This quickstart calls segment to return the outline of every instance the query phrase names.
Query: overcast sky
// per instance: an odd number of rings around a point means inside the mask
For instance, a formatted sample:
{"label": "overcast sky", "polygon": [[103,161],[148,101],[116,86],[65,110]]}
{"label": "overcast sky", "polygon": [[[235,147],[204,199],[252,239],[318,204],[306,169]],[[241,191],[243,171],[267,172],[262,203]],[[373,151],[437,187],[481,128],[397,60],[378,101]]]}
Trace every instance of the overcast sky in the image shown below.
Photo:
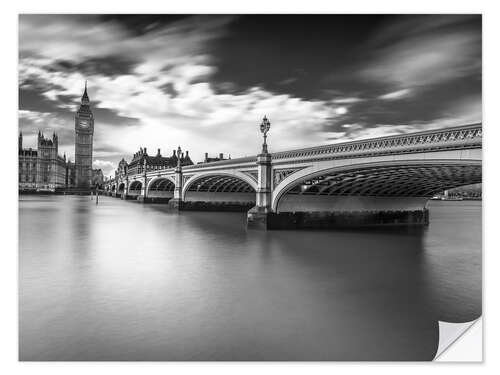
{"label": "overcast sky", "polygon": [[264,114],[270,119],[269,150],[274,151],[481,121],[482,60],[481,16],[370,16],[366,15],[282,16],[173,16],[21,15],[19,22],[19,120],[26,147],[36,147],[36,135],[39,129],[51,135],[54,130],[59,134],[60,152],[74,159],[74,118],[86,79],[95,121],[94,146],[94,166],[103,168],[105,175],[111,175],[119,160],[124,156],[127,160],[141,147],[147,147],[149,155],[161,148],[163,155],[170,155],[178,145],[188,150],[194,162],[201,161],[205,152],[215,155],[221,152],[235,157],[258,154],[261,139],[258,127]]}

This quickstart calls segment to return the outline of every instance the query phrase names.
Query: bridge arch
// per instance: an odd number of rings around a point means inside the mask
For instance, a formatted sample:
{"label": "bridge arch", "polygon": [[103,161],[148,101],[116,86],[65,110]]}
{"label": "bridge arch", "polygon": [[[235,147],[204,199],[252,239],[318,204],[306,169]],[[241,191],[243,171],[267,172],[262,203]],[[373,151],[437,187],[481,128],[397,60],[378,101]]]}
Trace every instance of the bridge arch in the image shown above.
{"label": "bridge arch", "polygon": [[142,182],[137,180],[135,180],[131,182],[129,186],[127,195],[133,196],[137,196],[141,194],[142,184]]}
{"label": "bridge arch", "polygon": [[182,195],[184,201],[195,200],[233,200],[251,202],[255,202],[255,197],[257,185],[256,181],[249,176],[239,171],[213,171],[209,172],[201,172],[190,177],[186,182],[183,188]]}
{"label": "bridge arch", "polygon": [[121,193],[125,192],[125,184],[126,183],[122,182],[118,184],[117,193],[121,194]]}
{"label": "bridge arch", "polygon": [[437,193],[452,188],[481,182],[482,170],[481,160],[425,159],[423,160],[390,160],[353,164],[322,166],[312,165],[288,176],[275,187],[272,196],[272,208],[274,212],[301,210],[297,208],[299,199],[291,196],[299,196],[305,210],[319,210],[328,207],[342,210],[344,204],[348,210],[365,209],[389,209],[403,205],[409,205],[413,208],[423,208],[428,200]]}
{"label": "bridge arch", "polygon": [[147,186],[147,190],[146,192],[148,197],[173,197],[173,193],[175,188],[175,184],[173,178],[169,177],[154,177],[148,182]]}

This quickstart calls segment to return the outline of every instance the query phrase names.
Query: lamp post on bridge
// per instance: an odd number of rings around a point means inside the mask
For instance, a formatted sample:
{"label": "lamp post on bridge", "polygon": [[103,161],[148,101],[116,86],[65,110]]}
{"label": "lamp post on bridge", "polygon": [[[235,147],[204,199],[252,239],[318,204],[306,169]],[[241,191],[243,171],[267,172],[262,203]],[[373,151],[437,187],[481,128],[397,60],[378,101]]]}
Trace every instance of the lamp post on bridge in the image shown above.
{"label": "lamp post on bridge", "polygon": [[257,164],[258,176],[256,196],[256,205],[247,213],[247,223],[249,228],[260,229],[267,229],[268,215],[272,213],[271,203],[272,191],[271,186],[272,164],[271,165],[272,157],[268,151],[267,142],[267,133],[270,131],[271,124],[265,115],[260,125],[260,130],[263,136],[264,141],[262,145],[262,152],[257,157]]}
{"label": "lamp post on bridge", "polygon": [[128,180],[128,166],[125,165],[124,167],[125,183],[123,192],[121,197],[122,199],[126,199],[127,197],[129,181]]}
{"label": "lamp post on bridge", "polygon": [[137,200],[143,203],[147,203],[147,158],[145,155],[143,162],[143,180],[141,189],[141,193],[137,198]]}
{"label": "lamp post on bridge", "polygon": [[261,124],[260,125],[260,130],[263,135],[264,141],[262,147],[262,154],[266,154],[268,153],[267,146],[267,133],[270,129],[271,124],[269,120],[268,120],[266,116],[264,116],[264,117]]}
{"label": "lamp post on bridge", "polygon": [[182,151],[180,145],[177,150],[177,166],[175,169],[175,183],[174,194],[173,198],[169,200],[168,205],[171,209],[180,210],[182,207],[182,194],[183,184],[182,165],[181,161]]}

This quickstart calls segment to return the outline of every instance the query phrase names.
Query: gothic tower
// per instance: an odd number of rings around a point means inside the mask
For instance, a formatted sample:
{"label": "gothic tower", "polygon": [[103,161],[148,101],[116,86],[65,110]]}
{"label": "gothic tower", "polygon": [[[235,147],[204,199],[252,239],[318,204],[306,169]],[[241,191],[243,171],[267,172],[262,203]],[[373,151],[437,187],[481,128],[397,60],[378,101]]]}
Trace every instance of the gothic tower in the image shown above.
{"label": "gothic tower", "polygon": [[94,117],[89,105],[90,101],[87,92],[87,83],[85,83],[85,89],[81,99],[81,104],[75,116],[75,158],[76,186],[80,188],[88,189],[90,186],[92,178],[92,153],[93,143]]}

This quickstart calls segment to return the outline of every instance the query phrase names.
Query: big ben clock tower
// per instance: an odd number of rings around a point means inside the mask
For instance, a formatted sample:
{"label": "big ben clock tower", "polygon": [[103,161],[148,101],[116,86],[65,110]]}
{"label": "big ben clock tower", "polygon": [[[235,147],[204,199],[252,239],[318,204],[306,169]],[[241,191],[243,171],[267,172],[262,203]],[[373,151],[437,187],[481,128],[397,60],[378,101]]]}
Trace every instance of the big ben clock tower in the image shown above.
{"label": "big ben clock tower", "polygon": [[93,142],[94,118],[89,105],[90,101],[87,92],[87,83],[85,83],[85,89],[81,99],[81,104],[75,116],[75,155],[76,183],[77,187],[86,189],[90,188],[92,177],[92,154]]}

